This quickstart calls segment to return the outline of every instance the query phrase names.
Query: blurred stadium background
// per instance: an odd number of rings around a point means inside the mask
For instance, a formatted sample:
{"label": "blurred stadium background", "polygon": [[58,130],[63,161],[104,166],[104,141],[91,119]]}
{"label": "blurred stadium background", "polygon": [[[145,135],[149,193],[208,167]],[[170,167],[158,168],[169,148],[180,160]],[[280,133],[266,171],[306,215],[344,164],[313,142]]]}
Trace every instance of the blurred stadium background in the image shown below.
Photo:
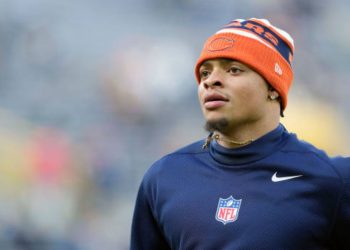
{"label": "blurred stadium background", "polygon": [[350,78],[350,2],[346,0],[327,1],[323,0],[249,0],[243,1],[203,0],[77,0],[73,1],[27,0],[0,0],[0,236],[0,249],[19,250],[25,249],[90,250],[128,249],[131,219],[137,188],[146,169],[161,156],[206,135],[197,99],[193,67],[205,39],[230,20],[235,18],[266,17],[276,25],[289,31],[295,40],[296,53],[294,59],[295,78],[283,122],[289,130],[325,149],[331,155],[350,153],[349,138]]}

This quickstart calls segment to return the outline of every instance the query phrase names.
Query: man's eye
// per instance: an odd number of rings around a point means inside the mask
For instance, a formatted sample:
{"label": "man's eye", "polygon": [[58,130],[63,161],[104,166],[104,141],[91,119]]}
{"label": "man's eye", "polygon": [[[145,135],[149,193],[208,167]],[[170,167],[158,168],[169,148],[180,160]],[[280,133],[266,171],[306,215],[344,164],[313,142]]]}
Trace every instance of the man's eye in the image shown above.
{"label": "man's eye", "polygon": [[230,73],[234,74],[238,74],[244,71],[237,67],[231,67],[229,70]]}
{"label": "man's eye", "polygon": [[208,77],[210,73],[209,72],[208,70],[204,70],[200,72],[200,78],[202,79]]}

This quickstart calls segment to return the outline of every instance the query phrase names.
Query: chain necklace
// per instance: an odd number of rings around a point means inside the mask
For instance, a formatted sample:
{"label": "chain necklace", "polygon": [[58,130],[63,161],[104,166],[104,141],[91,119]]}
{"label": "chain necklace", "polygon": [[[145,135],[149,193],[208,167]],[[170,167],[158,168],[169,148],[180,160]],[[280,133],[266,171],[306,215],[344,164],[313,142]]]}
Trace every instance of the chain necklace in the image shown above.
{"label": "chain necklace", "polygon": [[217,140],[215,141],[220,141],[236,145],[241,146],[247,145],[253,142],[255,140],[251,139],[247,140],[242,142],[240,142],[230,139],[228,139],[220,137],[220,135],[216,133],[210,133],[205,142],[203,146],[203,149],[207,148],[212,140],[213,139]]}
{"label": "chain necklace", "polygon": [[220,141],[236,145],[240,146],[244,146],[249,144],[253,142],[255,140],[251,139],[246,141],[241,142],[230,139],[227,139],[220,137],[220,135],[216,133],[211,132],[213,133],[210,133],[204,143],[203,147],[202,147],[203,149],[207,148],[212,140],[215,139],[216,141]]}
{"label": "chain necklace", "polygon": [[219,134],[215,133],[211,136],[215,139],[215,140],[224,142],[236,145],[241,146],[247,145],[253,142],[255,140],[251,139],[244,141],[241,142],[230,139],[227,139],[220,136]]}

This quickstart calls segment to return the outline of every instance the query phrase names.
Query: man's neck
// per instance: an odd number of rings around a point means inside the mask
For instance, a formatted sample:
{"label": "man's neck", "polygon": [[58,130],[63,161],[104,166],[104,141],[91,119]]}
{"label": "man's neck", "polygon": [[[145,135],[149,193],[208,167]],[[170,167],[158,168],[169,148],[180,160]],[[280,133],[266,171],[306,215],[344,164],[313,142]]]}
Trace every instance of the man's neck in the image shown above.
{"label": "man's neck", "polygon": [[227,131],[223,132],[215,132],[214,136],[217,140],[220,145],[227,148],[236,148],[241,147],[247,145],[256,140],[275,129],[276,129],[279,124],[279,120],[272,122],[271,121],[263,123],[263,122],[252,123],[232,126]]}

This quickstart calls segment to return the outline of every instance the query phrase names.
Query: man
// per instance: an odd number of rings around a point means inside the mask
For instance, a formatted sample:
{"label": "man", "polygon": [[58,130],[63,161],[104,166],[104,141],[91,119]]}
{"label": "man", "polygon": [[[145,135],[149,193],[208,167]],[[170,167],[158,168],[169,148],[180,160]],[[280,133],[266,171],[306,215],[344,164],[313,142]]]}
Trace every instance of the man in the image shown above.
{"label": "man", "polygon": [[183,148],[160,159],[147,172],[140,187],[136,203],[132,228],[131,249],[320,249],[350,249],[350,158],[330,158],[322,151],[305,142],[299,140],[279,123],[279,119],[287,105],[287,94],[293,78],[291,64],[294,47],[292,38],[284,31],[270,24],[267,20],[251,18],[247,20],[239,19],[231,22],[207,40],[195,67],[195,72],[198,83],[198,96],[206,122],[206,127],[210,133],[208,138]]}

